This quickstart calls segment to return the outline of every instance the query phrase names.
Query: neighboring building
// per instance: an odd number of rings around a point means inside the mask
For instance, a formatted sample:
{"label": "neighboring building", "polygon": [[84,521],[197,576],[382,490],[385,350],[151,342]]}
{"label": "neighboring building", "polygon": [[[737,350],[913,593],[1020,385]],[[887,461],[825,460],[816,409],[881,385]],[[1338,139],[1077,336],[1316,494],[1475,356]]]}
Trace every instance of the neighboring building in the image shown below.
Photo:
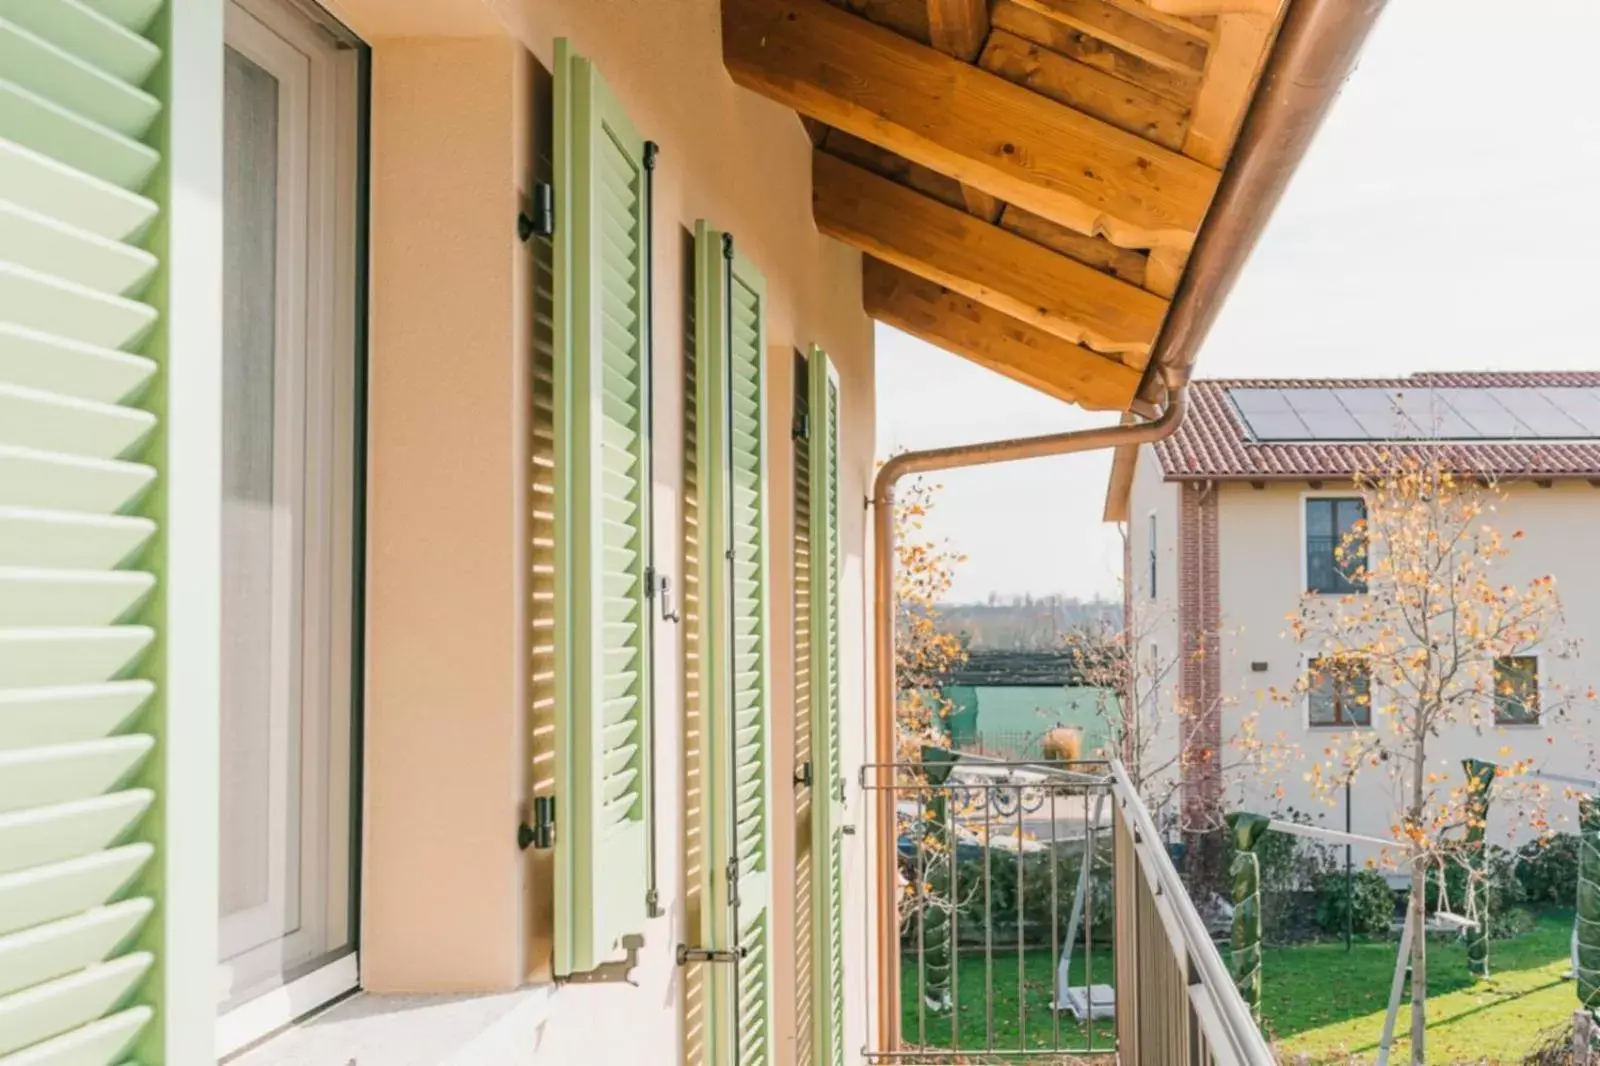
{"label": "neighboring building", "polygon": [[[1382,4],[1184,2],[1185,18],[1152,5],[1090,0],[1058,13],[951,0],[19,0],[0,4],[0,1061],[9,1066],[206,1066],[227,1055],[240,1066],[843,1065],[870,1051],[901,1055],[895,806],[863,770],[894,759],[892,633],[873,660],[873,618],[891,614],[888,510],[894,484],[875,492],[873,319],[893,324],[1070,403],[1131,416],[1117,440],[1169,431],[1206,330]],[[1129,1066],[1175,1061],[1158,1040],[1266,1053],[1211,946],[1129,922],[1118,957],[1166,957],[1160,1003],[1195,1002],[1185,1020],[1138,1008],[1130,979],[1119,980],[1120,1019],[1151,1030]],[[1134,797],[1116,807],[1132,893],[1172,883]]]}
{"label": "neighboring building", "polygon": [[[1145,661],[1168,664],[1144,711],[1162,724],[1152,760],[1162,766],[1184,765],[1183,802],[1202,806],[1220,792],[1216,771],[1245,715],[1259,715],[1263,737],[1283,735],[1315,758],[1333,735],[1366,725],[1371,712],[1325,690],[1285,701],[1307,670],[1307,653],[1286,631],[1305,594],[1350,594],[1333,547],[1366,509],[1353,478],[1359,464],[1373,465],[1376,442],[1439,440],[1465,472],[1495,479],[1508,495],[1489,520],[1506,535],[1524,531],[1496,573],[1515,584],[1553,573],[1566,616],[1553,638],[1576,643],[1576,655],[1505,664],[1508,670],[1534,670],[1536,687],[1572,693],[1580,719],[1562,725],[1528,720],[1510,707],[1499,715],[1504,730],[1481,736],[1465,724],[1435,742],[1440,771],[1460,775],[1462,758],[1533,758],[1544,771],[1598,777],[1592,732],[1600,709],[1584,697],[1600,679],[1600,557],[1591,549],[1600,512],[1600,372],[1429,373],[1388,380],[1227,380],[1194,382],[1192,415],[1171,439],[1119,455],[1106,517],[1128,525],[1126,595]],[[1220,784],[1224,803],[1254,809],[1296,809],[1341,829],[1345,812],[1313,799],[1301,764],[1268,775],[1245,771]],[[1352,821],[1356,832],[1388,839],[1394,818],[1387,777],[1353,790]],[[1490,840],[1504,838],[1507,826],[1491,819]],[[1196,709],[1180,726],[1174,706]],[[1558,797],[1553,815],[1574,815]]]}

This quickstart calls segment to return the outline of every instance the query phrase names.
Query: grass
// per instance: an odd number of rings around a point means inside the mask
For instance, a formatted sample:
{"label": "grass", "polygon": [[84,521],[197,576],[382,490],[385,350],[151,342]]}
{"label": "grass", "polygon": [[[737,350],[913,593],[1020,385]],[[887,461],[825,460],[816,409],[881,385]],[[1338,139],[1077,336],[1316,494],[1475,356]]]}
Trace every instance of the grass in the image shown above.
{"label": "grass", "polygon": [[[1531,933],[1491,945],[1491,979],[1475,982],[1467,972],[1465,948],[1457,942],[1429,941],[1429,1063],[1519,1064],[1545,1031],[1567,1022],[1577,1002],[1572,984],[1562,978],[1569,965],[1570,910],[1542,914]],[[1290,1062],[1339,1063],[1371,1061],[1380,1036],[1397,947],[1394,941],[1358,941],[1348,955],[1340,942],[1266,949],[1264,960],[1263,1026]],[[956,1025],[958,1050],[1086,1048],[1087,1032],[1066,1013],[1060,1016],[1060,1042],[1057,1046],[1051,1001],[1055,960],[1047,948],[1026,951],[1019,976],[1016,949],[994,951],[992,985],[987,980],[983,952],[963,953],[958,971]],[[951,1015],[930,1010],[919,1018],[918,974],[914,954],[902,961],[903,1036],[914,1047],[925,1030],[927,1048],[951,1048]],[[1114,984],[1111,953],[1096,951],[1092,974],[1095,983]],[[1093,1027],[1096,1049],[1113,1047],[1114,1027],[1104,1020]],[[1410,1043],[1401,1038],[1391,1061],[1406,1062]],[[1074,958],[1072,984],[1084,984],[1083,959]],[[1404,1005],[1397,1029],[1402,1038],[1409,1029],[1409,1006]]]}
{"label": "grass", "polygon": [[[1052,1003],[1056,960],[1048,948],[1025,950],[1020,976],[1015,944],[1008,950],[996,945],[993,955],[992,986],[986,980],[986,961],[982,950],[964,950],[956,976],[958,1050],[1013,1050],[1088,1049],[1090,1033],[1067,1012],[1059,1016],[1059,1044]],[[919,976],[914,953],[902,956],[902,1038],[907,1045],[951,1049],[951,1012],[926,1011],[925,1018],[919,1015]],[[1114,984],[1111,952],[1095,951],[1091,976],[1096,984]],[[1114,1022],[1104,1019],[1093,1025],[1093,1047],[1103,1050],[1115,1048]],[[1085,966],[1081,951],[1073,959],[1071,984],[1083,985]],[[919,1042],[925,1024],[926,1044]]]}
{"label": "grass", "polygon": [[[1531,933],[1491,944],[1491,978],[1475,982],[1468,973],[1463,944],[1429,941],[1428,1061],[1440,1063],[1519,1063],[1535,1044],[1541,1032],[1566,1022],[1577,1005],[1573,984],[1561,978],[1568,968],[1572,911],[1551,911],[1541,916]],[[1286,1050],[1317,1063],[1371,1060],[1380,1037],[1397,946],[1396,942],[1358,942],[1347,955],[1341,942],[1267,949],[1264,955],[1263,1027]],[[1409,1000],[1403,1003],[1397,1030],[1402,1036],[1409,1031]],[[1409,1040],[1400,1040],[1390,1061],[1408,1061]]]}

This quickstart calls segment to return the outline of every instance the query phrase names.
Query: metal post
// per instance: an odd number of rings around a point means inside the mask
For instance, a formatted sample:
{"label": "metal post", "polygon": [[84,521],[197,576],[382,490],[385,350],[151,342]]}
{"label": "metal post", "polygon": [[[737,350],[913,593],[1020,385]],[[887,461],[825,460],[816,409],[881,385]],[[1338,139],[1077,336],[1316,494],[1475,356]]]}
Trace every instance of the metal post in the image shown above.
{"label": "metal post", "polygon": [[[1348,954],[1353,950],[1353,916],[1355,907],[1353,869],[1353,847],[1348,841],[1345,846],[1345,890],[1346,894],[1345,945]],[[1352,833],[1352,775],[1347,775],[1345,785],[1345,833]]]}

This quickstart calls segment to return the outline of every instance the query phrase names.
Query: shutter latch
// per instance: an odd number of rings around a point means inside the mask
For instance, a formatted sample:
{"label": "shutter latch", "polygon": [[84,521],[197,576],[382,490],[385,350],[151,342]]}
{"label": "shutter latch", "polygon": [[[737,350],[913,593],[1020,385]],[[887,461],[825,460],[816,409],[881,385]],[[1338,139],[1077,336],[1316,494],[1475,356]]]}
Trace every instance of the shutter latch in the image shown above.
{"label": "shutter latch", "polygon": [[680,944],[677,948],[676,960],[679,967],[695,963],[736,963],[746,957],[747,949],[743,947],[732,949],[720,949],[694,948]]}
{"label": "shutter latch", "polygon": [[533,825],[523,822],[518,827],[517,841],[520,849],[527,850],[530,846],[542,851],[553,846],[555,834],[555,796],[540,796],[533,799]]}
{"label": "shutter latch", "polygon": [[536,183],[533,190],[531,213],[519,213],[517,226],[519,238],[525,243],[535,236],[552,236],[554,232],[555,216],[553,186],[548,183]]}
{"label": "shutter latch", "polygon": [[659,596],[660,617],[663,621],[677,623],[682,621],[674,603],[670,576],[658,574],[653,566],[647,566],[645,573],[645,596],[650,599],[655,599]]}
{"label": "shutter latch", "polygon": [[736,908],[740,902],[738,887],[739,875],[739,866],[737,858],[729,858],[725,868],[725,874],[728,884],[728,905]]}

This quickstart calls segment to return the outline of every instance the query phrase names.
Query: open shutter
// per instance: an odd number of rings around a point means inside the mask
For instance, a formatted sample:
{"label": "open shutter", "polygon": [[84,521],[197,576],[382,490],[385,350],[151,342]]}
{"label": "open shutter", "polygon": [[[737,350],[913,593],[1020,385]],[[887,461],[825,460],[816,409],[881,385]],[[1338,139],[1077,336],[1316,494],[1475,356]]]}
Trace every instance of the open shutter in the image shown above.
{"label": "open shutter", "polygon": [[155,744],[138,724],[155,687],[139,673],[156,631],[134,622],[155,584],[143,551],[157,527],[138,513],[158,471],[141,459],[157,420],[144,400],[158,365],[140,353],[158,315],[146,292],[159,264],[145,240],[161,208],[145,193],[161,163],[151,137],[163,104],[142,87],[162,58],[148,31],[159,2],[111,4],[100,0],[29,0],[0,6],[0,1060],[23,1048],[27,1062],[118,1062],[153,1015],[132,999],[155,959],[128,946],[156,906],[139,877],[154,849],[135,835],[155,795],[128,782]]}
{"label": "open shutter", "polygon": [[644,932],[649,864],[649,615],[647,581],[651,469],[648,428],[650,216],[645,145],[593,67],[558,40],[555,86],[556,264],[555,386],[557,569],[557,794],[555,972],[560,975],[589,971],[624,954],[624,938]]}
{"label": "open shutter", "polygon": [[843,842],[843,793],[839,624],[840,568],[839,546],[838,375],[824,352],[813,346],[810,358],[810,391],[814,403],[810,444],[811,467],[822,491],[814,493],[810,515],[813,568],[812,597],[812,747],[816,781],[812,804],[813,940],[814,1062],[828,1066],[844,1066],[843,916],[842,861]]}
{"label": "open shutter", "polygon": [[716,966],[713,976],[713,1063],[762,1066],[775,1060],[772,1031],[771,806],[769,651],[764,399],[765,285],[761,275],[735,251],[730,238],[701,224],[696,228],[702,346],[698,360],[702,499],[700,509],[705,554],[702,651],[710,737],[709,788],[705,802],[710,819],[707,897],[712,904],[712,947],[741,953],[736,963]]}

